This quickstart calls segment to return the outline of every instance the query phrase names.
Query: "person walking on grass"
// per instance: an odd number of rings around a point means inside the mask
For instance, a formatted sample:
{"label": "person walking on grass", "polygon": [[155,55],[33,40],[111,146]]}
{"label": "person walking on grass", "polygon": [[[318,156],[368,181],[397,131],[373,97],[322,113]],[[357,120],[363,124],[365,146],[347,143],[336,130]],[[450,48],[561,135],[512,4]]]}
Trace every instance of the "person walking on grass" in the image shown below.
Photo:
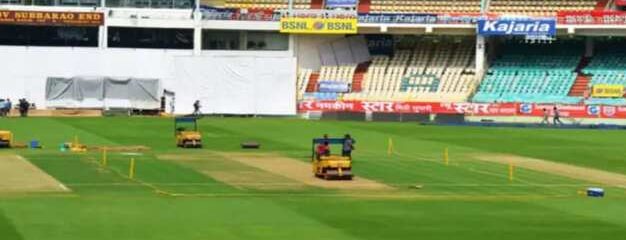
{"label": "person walking on grass", "polygon": [[8,113],[7,109],[8,103],[7,103],[2,99],[0,99],[0,117],[8,116],[7,115],[7,111]]}
{"label": "person walking on grass", "polygon": [[12,104],[11,100],[8,97],[6,100],[6,107],[5,105],[6,109],[5,116],[9,116],[12,108],[13,107]]}
{"label": "person walking on grass", "polygon": [[558,108],[556,107],[558,106],[554,106],[553,111],[554,116],[553,117],[553,124],[556,125],[557,125],[558,122],[558,125],[563,125],[563,123],[560,119],[560,112]]}
{"label": "person walking on grass", "polygon": [[19,101],[18,108],[19,106],[20,117],[26,117],[28,116],[28,112],[30,107],[30,103],[25,99],[20,99]]}
{"label": "person walking on grass", "polygon": [[545,108],[543,108],[543,120],[541,122],[542,125],[549,125],[549,111]]}
{"label": "person walking on grass", "polygon": [[201,108],[200,101],[198,100],[196,100],[193,105],[194,110],[193,115],[195,116],[199,116],[201,114],[200,109]]}

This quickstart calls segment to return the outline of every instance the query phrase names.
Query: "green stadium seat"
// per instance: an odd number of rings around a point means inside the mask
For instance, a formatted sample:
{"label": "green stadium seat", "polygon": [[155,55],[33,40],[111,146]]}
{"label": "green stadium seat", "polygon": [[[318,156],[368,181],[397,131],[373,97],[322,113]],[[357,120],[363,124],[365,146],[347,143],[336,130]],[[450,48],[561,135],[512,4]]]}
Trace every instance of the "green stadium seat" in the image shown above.
{"label": "green stadium seat", "polygon": [[567,96],[569,90],[572,86],[576,78],[575,70],[581,55],[580,51],[581,47],[570,43],[563,44],[545,45],[510,44],[506,45],[503,56],[495,60],[473,98],[474,102],[519,102],[542,103],[579,103],[581,98]]}

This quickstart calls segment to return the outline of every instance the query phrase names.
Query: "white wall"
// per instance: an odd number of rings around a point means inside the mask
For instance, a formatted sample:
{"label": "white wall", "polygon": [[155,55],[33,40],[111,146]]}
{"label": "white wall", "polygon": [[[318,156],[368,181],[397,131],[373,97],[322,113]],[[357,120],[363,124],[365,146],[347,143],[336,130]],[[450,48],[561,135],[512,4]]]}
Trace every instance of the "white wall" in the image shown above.
{"label": "white wall", "polygon": [[43,47],[0,47],[0,97],[14,100],[25,97],[42,107],[46,107],[45,94],[46,77],[100,76],[150,78],[162,79],[162,87],[176,92],[176,113],[191,113],[194,100],[201,98],[203,107],[202,111],[206,113],[285,114],[295,114],[295,90],[296,68],[295,59],[287,53],[283,54],[254,52],[220,54],[216,53],[205,53],[194,56],[191,50],[102,49],[91,48]]}
{"label": "white wall", "polygon": [[344,38],[344,35],[326,35],[328,36],[320,35],[296,35],[296,49],[298,61],[298,68],[317,70],[321,69],[321,61],[318,52],[318,46],[319,46],[325,43],[329,43],[338,39]]}

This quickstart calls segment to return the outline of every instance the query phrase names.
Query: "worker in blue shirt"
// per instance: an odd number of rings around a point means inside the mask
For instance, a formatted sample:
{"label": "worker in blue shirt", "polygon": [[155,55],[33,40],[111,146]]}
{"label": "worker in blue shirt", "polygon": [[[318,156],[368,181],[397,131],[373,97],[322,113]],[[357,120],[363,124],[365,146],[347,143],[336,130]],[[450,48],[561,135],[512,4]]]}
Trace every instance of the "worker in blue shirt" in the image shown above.
{"label": "worker in blue shirt", "polygon": [[354,149],[354,144],[357,142],[348,134],[347,133],[344,137],[344,140],[342,148],[342,156],[347,157],[351,157],[351,153]]}

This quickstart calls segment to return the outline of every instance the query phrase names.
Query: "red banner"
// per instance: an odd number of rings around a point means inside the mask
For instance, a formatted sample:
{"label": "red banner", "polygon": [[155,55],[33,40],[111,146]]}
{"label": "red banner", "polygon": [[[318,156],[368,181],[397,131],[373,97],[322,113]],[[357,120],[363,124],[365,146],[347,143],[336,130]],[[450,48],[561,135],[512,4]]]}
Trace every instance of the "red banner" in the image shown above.
{"label": "red banner", "polygon": [[488,13],[483,14],[479,13],[439,13],[441,14],[436,14],[437,16],[437,23],[452,24],[457,23],[464,24],[476,23],[478,19],[482,18],[480,17],[485,17],[489,19],[493,19],[497,18],[500,14]]}
{"label": "red banner", "polygon": [[317,111],[340,112],[373,112],[396,113],[421,113],[426,114],[430,113],[443,114],[456,114],[479,115],[515,115],[517,111],[516,104],[499,104],[477,103],[437,103],[415,102],[379,102],[357,101],[303,101],[298,104],[298,111]]}
{"label": "red banner", "polygon": [[561,11],[557,13],[558,20],[560,24],[611,24],[615,25],[626,24],[626,12],[620,11]]}
{"label": "red banner", "polygon": [[[415,102],[357,101],[303,101],[298,103],[298,112],[314,111],[331,112],[367,112],[400,113],[435,114],[464,114],[470,116],[523,116],[542,117],[544,114],[543,109],[545,108],[552,117],[554,105],[550,104],[500,103],[443,103]],[[557,105],[561,116],[565,117],[580,118],[613,118],[626,119],[626,107],[590,105]]]}
{"label": "red banner", "polygon": [[248,9],[245,11],[239,11],[239,15],[237,20],[256,21],[277,21],[276,17],[275,19],[274,11],[270,9],[258,9],[252,8],[254,9]]}

